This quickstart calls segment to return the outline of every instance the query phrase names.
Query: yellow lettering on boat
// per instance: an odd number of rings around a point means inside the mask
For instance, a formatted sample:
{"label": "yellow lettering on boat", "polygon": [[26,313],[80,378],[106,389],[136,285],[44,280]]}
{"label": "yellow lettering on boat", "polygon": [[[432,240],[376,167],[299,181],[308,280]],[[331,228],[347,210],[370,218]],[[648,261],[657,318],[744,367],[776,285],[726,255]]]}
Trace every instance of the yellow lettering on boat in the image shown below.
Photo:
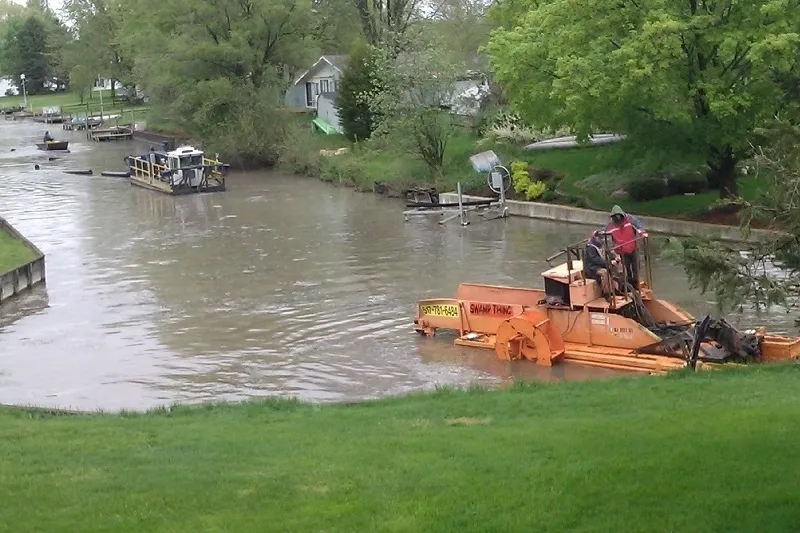
{"label": "yellow lettering on boat", "polygon": [[456,304],[425,304],[420,306],[420,314],[426,316],[459,317],[459,306]]}

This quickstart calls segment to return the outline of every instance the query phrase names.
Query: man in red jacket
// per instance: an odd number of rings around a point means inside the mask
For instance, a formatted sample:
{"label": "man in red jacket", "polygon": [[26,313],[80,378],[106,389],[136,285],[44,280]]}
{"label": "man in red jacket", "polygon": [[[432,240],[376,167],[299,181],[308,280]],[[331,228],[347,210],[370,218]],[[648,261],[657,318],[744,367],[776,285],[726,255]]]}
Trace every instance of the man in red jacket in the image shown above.
{"label": "man in red jacket", "polygon": [[624,212],[618,205],[614,205],[611,212],[611,221],[606,228],[606,232],[611,234],[615,251],[621,256],[628,281],[635,289],[639,290],[639,278],[637,254],[638,246],[637,237],[647,235],[643,224],[635,217]]}

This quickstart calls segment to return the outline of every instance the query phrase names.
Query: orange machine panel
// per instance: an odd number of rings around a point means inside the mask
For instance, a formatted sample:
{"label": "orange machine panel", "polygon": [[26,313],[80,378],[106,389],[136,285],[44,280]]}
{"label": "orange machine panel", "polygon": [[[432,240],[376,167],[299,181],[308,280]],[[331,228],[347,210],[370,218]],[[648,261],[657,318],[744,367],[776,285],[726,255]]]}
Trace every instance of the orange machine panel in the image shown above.
{"label": "orange machine panel", "polygon": [[508,304],[529,307],[534,307],[538,305],[538,302],[544,298],[544,291],[540,289],[517,288],[500,286],[463,283],[458,286],[456,298],[459,300],[481,302],[491,302],[501,304]]}
{"label": "orange machine panel", "polygon": [[556,309],[546,309],[547,314],[551,321],[553,327],[559,331],[565,342],[569,343],[584,344],[588,346],[599,346],[633,350],[658,342],[660,338],[636,322],[617,314],[588,310],[575,311]]}
{"label": "orange machine panel", "polygon": [[571,282],[569,287],[570,303],[575,306],[582,306],[601,298],[602,296],[600,288],[594,279],[579,279],[579,280]]}

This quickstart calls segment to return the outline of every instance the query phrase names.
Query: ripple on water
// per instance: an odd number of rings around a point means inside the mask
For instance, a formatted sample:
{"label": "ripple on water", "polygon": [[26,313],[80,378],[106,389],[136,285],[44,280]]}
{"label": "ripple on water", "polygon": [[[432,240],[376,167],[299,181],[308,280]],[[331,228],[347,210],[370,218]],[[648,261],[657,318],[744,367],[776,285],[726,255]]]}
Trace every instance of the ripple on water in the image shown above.
{"label": "ripple on water", "polygon": [[[166,402],[235,399],[265,395],[298,396],[314,401],[351,400],[472,382],[495,383],[520,373],[520,367],[496,360],[493,354],[455,347],[449,337],[421,340],[411,329],[417,298],[452,295],[461,280],[537,286],[542,257],[552,254],[555,244],[583,239],[586,229],[517,219],[477,223],[465,228],[428,221],[403,222],[401,202],[389,202],[318,182],[271,174],[231,174],[227,193],[174,198],[133,188],[122,180],[64,174],[59,168],[117,169],[124,155],[145,148],[126,143],[104,146],[89,144],[82,135],[63,132],[75,149],[58,161],[45,163],[32,147],[41,134],[41,125],[0,123],[0,166],[4,166],[0,212],[47,254],[48,285],[0,310],[0,402],[87,408],[144,408]],[[672,267],[660,270],[660,285],[672,290],[671,299],[688,302],[690,311],[696,299]],[[785,317],[770,317],[776,325],[791,322]]]}

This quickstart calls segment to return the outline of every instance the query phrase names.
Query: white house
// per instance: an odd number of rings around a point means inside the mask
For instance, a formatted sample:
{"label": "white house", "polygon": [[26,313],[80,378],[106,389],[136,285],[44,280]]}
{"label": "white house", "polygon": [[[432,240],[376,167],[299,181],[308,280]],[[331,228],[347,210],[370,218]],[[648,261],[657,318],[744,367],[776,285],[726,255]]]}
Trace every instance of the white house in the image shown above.
{"label": "white house", "polygon": [[8,92],[13,95],[17,95],[21,93],[16,86],[11,78],[4,77],[0,79],[0,97],[6,96]]}
{"label": "white house", "polygon": [[106,78],[97,78],[94,83],[92,89],[94,91],[102,91],[100,90],[109,91],[112,89],[112,82],[114,90],[119,90],[123,88],[122,84],[117,81]]}
{"label": "white house", "polygon": [[[317,116],[329,124],[339,133],[343,133],[337,110],[334,103],[340,80],[347,67],[348,57],[344,55],[323,55],[311,67],[296,79],[285,95],[285,104],[287,108],[311,110],[315,111]],[[453,88],[452,101],[446,103],[452,113],[460,115],[472,115],[479,110],[481,100],[489,91],[488,81],[482,74],[472,73],[456,82]]]}
{"label": "white house", "polygon": [[321,94],[334,94],[338,88],[338,82],[347,67],[347,55],[323,55],[305,72],[296,79],[286,95],[286,106],[295,108],[317,109],[317,97]]}

